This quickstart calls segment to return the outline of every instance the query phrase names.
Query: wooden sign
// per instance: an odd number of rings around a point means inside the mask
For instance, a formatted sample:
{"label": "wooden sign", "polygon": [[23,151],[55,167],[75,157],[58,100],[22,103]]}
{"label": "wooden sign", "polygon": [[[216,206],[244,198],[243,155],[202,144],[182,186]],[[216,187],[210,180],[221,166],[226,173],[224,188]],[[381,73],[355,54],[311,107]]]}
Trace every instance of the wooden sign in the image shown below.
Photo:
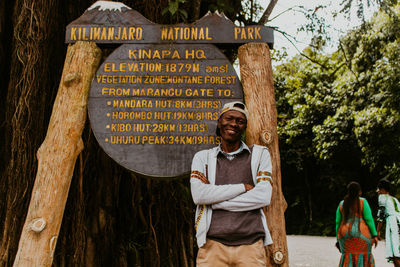
{"label": "wooden sign", "polygon": [[99,1],[94,4],[79,18],[67,26],[66,35],[66,42],[87,41],[109,44],[123,44],[108,57],[98,70],[92,84],[88,103],[91,126],[100,145],[108,155],[121,165],[138,174],[156,177],[177,177],[190,172],[191,159],[197,151],[215,146],[221,141],[215,136],[216,124],[220,110],[224,103],[237,100],[243,101],[243,92],[238,76],[229,61],[212,43],[227,44],[238,44],[250,42],[263,42],[273,46],[273,29],[259,25],[238,27],[223,14],[209,13],[199,20],[191,24],[163,25],[156,24],[148,20],[139,13],[122,3],[109,1]]}
{"label": "wooden sign", "polygon": [[79,41],[92,41],[98,43],[114,43],[118,44],[123,43],[220,43],[242,44],[252,42],[257,42],[268,43],[271,48],[273,44],[273,29],[269,27],[261,25],[255,25],[243,27],[237,26],[223,14],[217,12],[213,13],[209,12],[201,19],[191,24],[162,25],[153,23],[140,14],[140,13],[121,3],[105,1],[99,1],[94,4],[79,18],[68,25],[66,31],[66,43],[72,43]]}
{"label": "wooden sign", "polygon": [[189,172],[192,158],[197,151],[215,146],[221,141],[215,134],[219,112],[224,103],[243,99],[243,91],[238,77],[233,67],[223,53],[212,44],[125,44],[116,49],[105,61],[98,70],[93,80],[88,103],[90,121],[94,133],[100,145],[108,155],[121,165],[139,174],[157,177],[177,177]]}

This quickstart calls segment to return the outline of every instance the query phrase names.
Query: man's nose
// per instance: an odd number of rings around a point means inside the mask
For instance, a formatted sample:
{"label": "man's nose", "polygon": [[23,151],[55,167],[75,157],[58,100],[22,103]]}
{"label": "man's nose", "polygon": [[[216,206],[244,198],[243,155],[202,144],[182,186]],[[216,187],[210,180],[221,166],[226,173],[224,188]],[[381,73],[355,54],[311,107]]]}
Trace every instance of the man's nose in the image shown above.
{"label": "man's nose", "polygon": [[237,121],[236,120],[232,120],[231,122],[231,126],[237,127],[238,125]]}

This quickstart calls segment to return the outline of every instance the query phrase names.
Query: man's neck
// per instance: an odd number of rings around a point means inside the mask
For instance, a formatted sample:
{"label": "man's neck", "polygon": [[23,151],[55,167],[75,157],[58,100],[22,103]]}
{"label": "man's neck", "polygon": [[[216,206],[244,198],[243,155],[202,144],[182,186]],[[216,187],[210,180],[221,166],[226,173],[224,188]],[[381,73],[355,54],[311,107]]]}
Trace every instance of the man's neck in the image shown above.
{"label": "man's neck", "polygon": [[241,141],[236,142],[234,143],[230,143],[223,141],[221,143],[221,147],[222,151],[227,152],[225,153],[230,153],[235,151],[239,149],[241,144]]}

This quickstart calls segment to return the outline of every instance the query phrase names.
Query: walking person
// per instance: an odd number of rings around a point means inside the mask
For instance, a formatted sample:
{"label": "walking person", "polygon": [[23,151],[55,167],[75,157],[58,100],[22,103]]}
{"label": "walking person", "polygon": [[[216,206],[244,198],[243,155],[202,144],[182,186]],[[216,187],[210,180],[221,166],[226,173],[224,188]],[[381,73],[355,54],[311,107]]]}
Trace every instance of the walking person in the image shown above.
{"label": "walking person", "polygon": [[378,224],[377,229],[378,233],[378,237],[380,240],[380,231],[384,221],[386,223],[385,240],[386,242],[385,255],[389,262],[393,262],[395,267],[400,267],[400,253],[399,248],[400,244],[399,239],[400,208],[400,202],[394,197],[390,195],[391,185],[389,181],[385,179],[381,179],[378,184],[378,188],[377,191],[379,195],[378,200],[379,207],[378,212]]}
{"label": "walking person", "polygon": [[221,136],[222,140],[219,146],[196,153],[193,159],[190,183],[193,200],[197,206],[195,224],[197,242],[199,249],[196,261],[196,267],[217,266],[235,266],[242,267],[261,266],[265,267],[267,263],[266,253],[264,246],[271,244],[272,240],[262,208],[270,204],[272,189],[272,180],[271,176],[272,168],[270,155],[266,147],[255,145],[249,147],[240,140],[247,127],[248,111],[244,104],[240,102],[232,102],[224,105],[217,123],[217,135]]}
{"label": "walking person", "polygon": [[372,245],[376,246],[378,241],[377,237],[377,233],[370,207],[366,199],[361,197],[361,188],[358,182],[350,182],[347,187],[347,194],[338,206],[336,213],[336,232],[340,250],[342,254],[340,260],[339,267],[372,267],[376,265],[372,254]]}

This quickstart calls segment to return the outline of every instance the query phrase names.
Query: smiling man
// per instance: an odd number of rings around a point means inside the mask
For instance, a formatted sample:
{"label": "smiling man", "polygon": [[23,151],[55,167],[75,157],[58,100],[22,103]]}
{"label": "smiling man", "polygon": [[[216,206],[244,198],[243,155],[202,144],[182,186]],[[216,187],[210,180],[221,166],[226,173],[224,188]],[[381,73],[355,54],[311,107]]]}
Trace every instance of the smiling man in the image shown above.
{"label": "smiling man", "polygon": [[224,105],[217,123],[217,135],[221,136],[222,140],[219,146],[196,153],[193,159],[190,183],[192,196],[195,204],[197,205],[195,223],[197,242],[199,249],[195,266],[266,266],[267,261],[264,246],[272,243],[271,237],[262,208],[269,205],[272,192],[272,181],[271,174],[272,168],[270,155],[266,147],[256,145],[248,147],[241,139],[246,129],[248,116],[248,110],[242,102],[232,102]]}

